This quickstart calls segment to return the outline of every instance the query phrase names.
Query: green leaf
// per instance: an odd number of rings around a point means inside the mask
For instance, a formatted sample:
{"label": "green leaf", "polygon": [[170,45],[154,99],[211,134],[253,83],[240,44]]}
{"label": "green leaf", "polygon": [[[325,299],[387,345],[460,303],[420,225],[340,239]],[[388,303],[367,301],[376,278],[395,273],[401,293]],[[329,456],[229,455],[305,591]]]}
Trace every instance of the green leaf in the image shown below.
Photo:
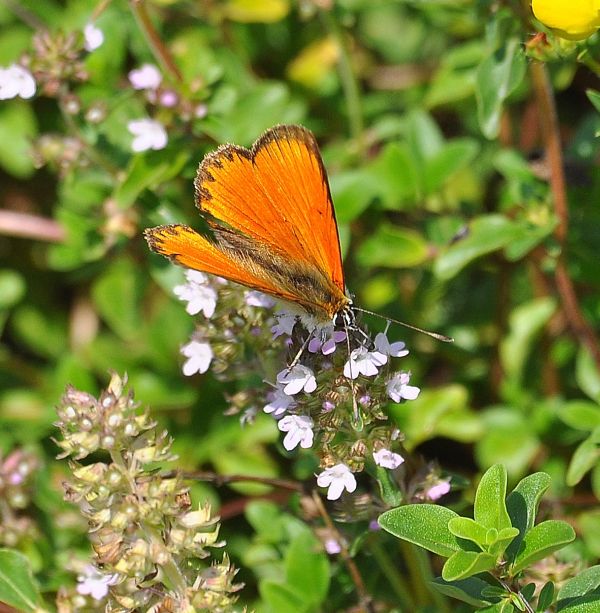
{"label": "green leaf", "polygon": [[259,590],[262,600],[269,606],[271,611],[279,613],[303,613],[308,612],[311,608],[306,602],[302,591],[298,592],[289,586],[283,584],[272,580],[266,580],[259,583]]}
{"label": "green leaf", "polygon": [[600,406],[591,402],[583,400],[573,400],[563,404],[558,416],[562,421],[572,428],[584,431],[591,431],[600,426]]}
{"label": "green leaf", "polygon": [[443,148],[427,161],[424,170],[424,189],[427,194],[435,193],[441,189],[445,183],[452,175],[470,164],[477,154],[479,147],[474,139],[464,138],[462,139],[455,139],[444,144]]}
{"label": "green leaf", "polygon": [[403,499],[401,491],[399,491],[397,483],[392,477],[389,471],[381,466],[376,466],[376,475],[379,486],[381,496],[386,505],[393,507],[397,507],[402,503]]}
{"label": "green leaf", "polygon": [[249,501],[245,508],[245,517],[263,542],[278,544],[283,539],[284,535],[283,524],[281,520],[282,512],[278,506],[271,502],[259,500]]}
{"label": "green leaf", "polygon": [[555,590],[553,581],[548,581],[542,588],[539,593],[538,596],[537,608],[535,609],[540,613],[548,610],[554,601],[554,596]]}
{"label": "green leaf", "polygon": [[486,546],[486,536],[488,531],[486,527],[474,521],[473,519],[464,517],[457,517],[450,520],[448,524],[448,528],[453,535],[459,538],[467,539],[479,545],[483,550]]}
{"label": "green leaf", "polygon": [[378,519],[379,525],[387,531],[396,536],[445,557],[449,556],[460,549],[456,539],[448,529],[448,521],[458,516],[455,512],[442,506],[430,504],[415,504],[400,507],[383,513]]}
{"label": "green leaf", "polygon": [[32,175],[34,171],[33,161],[30,153],[31,143],[37,134],[37,129],[35,116],[30,104],[21,100],[12,100],[10,101],[3,101],[0,107],[0,166],[9,173],[19,178],[26,178]]}
{"label": "green leaf", "polygon": [[409,153],[413,158],[419,162],[423,162],[432,158],[444,147],[444,139],[443,134],[431,115],[421,110],[414,110],[408,115],[406,125],[406,139],[409,146]]}
{"label": "green leaf", "polygon": [[589,552],[595,556],[600,556],[600,509],[594,509],[579,514],[577,520],[580,534]]}
{"label": "green leaf", "polygon": [[499,531],[505,528],[511,528],[510,518],[506,508],[506,495],[507,475],[505,467],[500,464],[496,464],[488,469],[482,477],[476,492],[474,506],[474,520],[487,528],[494,528]]}
{"label": "green leaf", "polygon": [[462,601],[479,608],[490,604],[489,599],[483,596],[483,591],[490,587],[490,584],[475,576],[463,579],[456,581],[448,582],[441,578],[436,578],[430,583],[436,590],[443,594]]}
{"label": "green leaf", "polygon": [[593,358],[589,351],[586,347],[581,346],[577,357],[575,377],[581,390],[597,403],[600,404],[600,374]]}
{"label": "green leaf", "polygon": [[394,210],[403,209],[405,204],[409,206],[421,197],[421,178],[418,166],[414,158],[409,152],[407,145],[403,143],[392,142],[387,144],[378,156],[367,167],[369,177],[368,182],[375,185],[375,192],[381,200],[384,207]]}
{"label": "green leaf", "polygon": [[[596,565],[579,572],[576,576],[568,580],[561,588],[558,593],[557,608],[557,612],[569,611],[569,613],[578,613],[583,612],[588,613],[594,613],[599,608],[593,609],[589,608],[590,604],[596,603],[596,608],[600,598],[600,565]],[[588,598],[588,602],[578,604],[578,600]],[[576,609],[575,606],[582,606],[587,608]]]}
{"label": "green leaf", "polygon": [[507,375],[519,381],[524,377],[524,366],[527,358],[532,349],[533,341],[535,337],[543,328],[556,310],[556,301],[550,297],[542,297],[520,305],[514,309],[509,318],[510,330],[500,345],[500,357],[503,368]]}
{"label": "green leaf", "polygon": [[514,223],[502,215],[492,214],[476,218],[470,225],[467,237],[458,241],[440,253],[434,264],[433,270],[436,276],[441,279],[449,279],[455,276],[466,266],[475,259],[484,255],[503,248],[512,240],[514,231]]}
{"label": "green leaf", "polygon": [[517,408],[500,406],[488,409],[482,417],[484,434],[480,441],[476,443],[476,456],[480,465],[487,466],[496,463],[502,463],[511,476],[521,476],[539,450],[540,444],[528,418]]}
{"label": "green leaf", "polygon": [[[600,448],[596,441],[594,434],[592,434],[581,443],[576,449],[570,461],[566,477],[566,481],[567,485],[572,486],[576,485],[590,469],[595,466],[600,456]],[[595,430],[600,432],[600,427]]]}
{"label": "green leaf", "polygon": [[476,95],[479,124],[484,135],[490,139],[496,138],[499,132],[503,103],[522,81],[526,70],[526,59],[521,46],[521,41],[516,38],[510,38],[501,46],[483,60],[477,69],[476,78]]}
{"label": "green leaf", "polygon": [[450,384],[437,389],[424,389],[416,400],[409,403],[389,406],[390,414],[406,436],[405,446],[410,450],[424,441],[437,436],[446,436],[460,441],[471,442],[479,439],[483,431],[480,417],[468,408],[468,392],[464,386],[456,384]]}
{"label": "green leaf", "polygon": [[540,500],[551,484],[551,478],[547,473],[537,472],[522,479],[507,497],[507,510],[509,514],[512,525],[518,529],[520,533],[509,546],[507,550],[507,556],[510,560],[514,560],[526,532],[534,526]]}
{"label": "green leaf", "polygon": [[355,170],[351,171],[338,173],[330,177],[330,186],[333,200],[335,204],[335,210],[338,223],[349,223],[359,216],[369,205],[374,199],[378,190],[377,180],[367,171]]}
{"label": "green leaf", "polygon": [[139,335],[141,316],[140,310],[145,282],[142,270],[129,259],[123,258],[116,261],[96,280],[92,290],[92,297],[101,315],[113,330],[124,340],[131,340]]}
{"label": "green leaf", "polygon": [[428,257],[428,246],[426,240],[416,231],[406,228],[399,228],[386,224],[381,226],[368,238],[361,244],[357,252],[357,261],[363,266],[382,266],[396,268],[417,266],[425,262]]}
{"label": "green leaf", "polygon": [[133,204],[142,191],[148,188],[153,188],[179,174],[189,158],[189,153],[183,149],[176,152],[169,150],[162,151],[151,151],[133,156],[122,181],[117,187],[114,193],[114,200],[120,208],[127,208]]}
{"label": "green leaf", "polygon": [[329,562],[318,540],[308,531],[296,535],[291,542],[285,556],[285,561],[287,584],[293,589],[303,594],[305,601],[314,605],[318,605],[323,602],[328,592],[330,580],[330,567]]}
{"label": "green leaf", "polygon": [[26,285],[23,276],[14,270],[6,269],[0,269],[0,310],[11,308],[23,298],[26,290]]}
{"label": "green leaf", "polygon": [[45,312],[35,307],[30,303],[24,303],[16,308],[9,322],[21,341],[33,352],[44,357],[57,357],[66,351],[68,335],[66,322],[63,317],[50,312]]}
{"label": "green leaf", "polygon": [[588,98],[598,112],[600,112],[600,92],[599,92],[595,90],[589,89],[585,91]]}
{"label": "green leaf", "polygon": [[523,540],[521,551],[519,552],[511,569],[512,575],[516,574],[535,562],[560,549],[575,539],[575,533],[572,527],[566,522],[557,520],[548,520],[535,526],[528,531]]}
{"label": "green leaf", "polygon": [[0,601],[20,611],[38,611],[41,600],[39,590],[32,573],[28,559],[19,552],[7,549],[0,549]]}
{"label": "green leaf", "polygon": [[492,570],[496,565],[497,557],[484,552],[462,551],[462,550],[454,553],[445,563],[442,572],[442,578],[448,581],[453,581],[466,578],[486,571]]}

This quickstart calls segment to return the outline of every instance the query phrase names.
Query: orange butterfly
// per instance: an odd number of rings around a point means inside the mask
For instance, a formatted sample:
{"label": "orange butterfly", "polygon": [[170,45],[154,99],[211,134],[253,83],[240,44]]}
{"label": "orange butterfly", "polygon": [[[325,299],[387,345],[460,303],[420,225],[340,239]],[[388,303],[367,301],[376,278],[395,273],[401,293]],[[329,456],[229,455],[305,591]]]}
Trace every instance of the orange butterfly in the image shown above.
{"label": "orange butterfly", "polygon": [[338,231],[326,172],[313,134],[303,126],[281,125],[267,130],[250,149],[228,144],[205,156],[199,167],[195,182],[196,204],[205,217],[212,231],[212,238],[207,238],[185,225],[176,224],[160,226],[145,230],[145,236],[151,249],[186,267],[220,276],[302,307],[304,311],[324,323],[345,314],[345,321],[351,321],[351,299],[346,295]]}

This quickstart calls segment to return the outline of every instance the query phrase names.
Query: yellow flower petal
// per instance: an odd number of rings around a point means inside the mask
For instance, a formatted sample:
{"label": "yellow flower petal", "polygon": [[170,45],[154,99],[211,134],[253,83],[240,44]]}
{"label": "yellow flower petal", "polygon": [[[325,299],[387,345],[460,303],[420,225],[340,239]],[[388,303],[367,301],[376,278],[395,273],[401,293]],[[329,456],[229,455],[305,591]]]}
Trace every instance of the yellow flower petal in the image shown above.
{"label": "yellow flower petal", "polygon": [[575,40],[583,39],[594,33],[596,29],[600,28],[600,0],[533,0],[532,7],[535,16],[540,22],[556,31],[559,36]]}

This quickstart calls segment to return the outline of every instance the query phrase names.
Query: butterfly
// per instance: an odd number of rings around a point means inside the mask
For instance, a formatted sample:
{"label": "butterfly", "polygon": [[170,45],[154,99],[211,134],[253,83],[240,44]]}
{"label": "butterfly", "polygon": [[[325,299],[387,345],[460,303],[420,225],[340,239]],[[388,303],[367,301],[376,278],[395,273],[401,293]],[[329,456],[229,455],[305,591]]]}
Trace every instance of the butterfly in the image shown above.
{"label": "butterfly", "polygon": [[[346,290],[338,229],[327,175],[314,134],[300,125],[278,125],[264,132],[249,149],[228,143],[206,155],[199,166],[195,180],[195,202],[210,229],[211,237],[200,234],[187,225],[173,224],[146,229],[144,235],[151,249],[180,265],[206,273],[214,274],[297,306],[317,324],[342,323],[346,328],[354,326],[354,311],[377,314],[354,306]],[[387,317],[386,319],[445,341],[452,339]]]}
{"label": "butterfly", "polygon": [[248,149],[230,144],[221,145],[215,152],[207,154],[199,166],[195,181],[195,203],[209,226],[212,236],[204,236],[186,225],[176,224],[145,229],[145,237],[152,250],[183,266],[207,273],[214,274],[298,306],[318,322],[330,322],[340,315],[349,317],[352,301],[346,292],[338,230],[327,176],[315,137],[308,129],[298,125],[278,125],[268,130]]}

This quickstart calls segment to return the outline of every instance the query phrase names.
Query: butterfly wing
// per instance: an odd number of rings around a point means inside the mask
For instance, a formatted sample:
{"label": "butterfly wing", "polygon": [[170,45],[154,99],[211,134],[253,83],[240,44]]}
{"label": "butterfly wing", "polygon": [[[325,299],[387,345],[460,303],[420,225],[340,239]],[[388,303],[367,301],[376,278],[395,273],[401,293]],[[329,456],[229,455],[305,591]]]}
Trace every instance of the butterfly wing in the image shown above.
{"label": "butterfly wing", "polygon": [[299,126],[277,126],[264,134],[250,150],[232,145],[225,145],[205,157],[199,168],[195,183],[197,205],[206,216],[213,230],[214,242],[183,225],[162,226],[146,230],[145,234],[151,248],[182,265],[205,272],[215,274],[302,306],[310,313],[331,318],[349,302],[344,291],[343,272],[336,221],[326,175],[315,139],[309,131]]}
{"label": "butterfly wing", "polygon": [[338,233],[327,177],[317,144],[312,133],[303,127],[282,125],[269,129],[256,142],[250,150],[231,145],[225,145],[206,157],[200,165],[195,184],[198,208],[215,219],[217,225],[222,223],[279,253],[297,261],[303,261],[317,268],[325,278],[343,294],[345,289]]}

